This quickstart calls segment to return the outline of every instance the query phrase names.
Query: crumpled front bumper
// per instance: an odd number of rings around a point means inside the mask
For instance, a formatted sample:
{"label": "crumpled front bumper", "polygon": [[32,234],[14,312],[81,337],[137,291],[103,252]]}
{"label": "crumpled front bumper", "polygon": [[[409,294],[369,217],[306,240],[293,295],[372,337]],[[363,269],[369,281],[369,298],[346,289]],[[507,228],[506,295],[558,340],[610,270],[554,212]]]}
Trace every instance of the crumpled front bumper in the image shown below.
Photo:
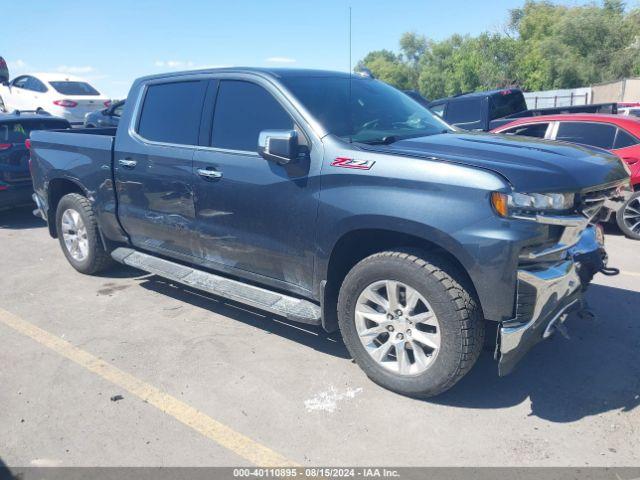
{"label": "crumpled front bumper", "polygon": [[568,250],[564,259],[550,264],[534,263],[528,266],[519,268],[517,275],[517,293],[516,316],[513,320],[502,323],[499,329],[499,374],[503,376],[511,372],[523,356],[536,344],[550,335],[558,324],[564,321],[567,314],[582,307],[583,292],[593,276],[605,266],[606,255],[595,226],[588,226],[580,235],[578,242]]}

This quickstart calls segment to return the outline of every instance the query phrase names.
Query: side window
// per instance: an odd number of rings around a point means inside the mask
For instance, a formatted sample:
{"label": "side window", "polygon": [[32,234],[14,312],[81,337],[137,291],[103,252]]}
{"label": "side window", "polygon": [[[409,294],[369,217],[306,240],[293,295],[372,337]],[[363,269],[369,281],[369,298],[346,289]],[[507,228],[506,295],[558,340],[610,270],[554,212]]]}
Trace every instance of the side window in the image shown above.
{"label": "side window", "polygon": [[447,122],[454,125],[478,122],[482,119],[481,112],[482,112],[481,105],[482,98],[475,98],[473,99],[454,101],[450,102],[447,107],[446,118]]}
{"label": "side window", "polygon": [[442,104],[435,105],[429,108],[433,113],[441,117],[443,117],[446,104],[442,102]]}
{"label": "side window", "polygon": [[14,87],[25,89],[26,87],[26,83],[28,82],[29,78],[28,76],[24,76],[20,77],[17,77],[19,78],[13,80],[12,85]]}
{"label": "side window", "polygon": [[613,145],[616,132],[616,128],[612,125],[606,124],[579,122],[561,122],[558,128],[556,139],[557,140],[604,148],[605,149],[611,149]]}
{"label": "side window", "polygon": [[24,88],[33,91],[42,93],[47,91],[46,87],[41,81],[34,77],[28,77],[28,79],[25,84]]}
{"label": "side window", "polygon": [[260,86],[249,82],[230,80],[224,80],[220,82],[214,113],[212,138],[211,145],[215,147],[234,150],[255,152],[257,149],[258,139],[260,131],[268,129],[280,129],[291,130],[294,126],[293,120],[272,95]]}
{"label": "side window", "polygon": [[182,81],[178,82],[151,85],[147,87],[138,124],[137,132],[146,139],[159,142],[186,145],[197,145],[200,125],[201,114],[207,85],[207,81]]}
{"label": "side window", "polygon": [[614,149],[619,149],[629,147],[635,145],[639,143],[638,139],[637,139],[622,129],[618,128],[614,144]]}
{"label": "side window", "polygon": [[518,126],[500,132],[504,134],[532,137],[539,138],[544,138],[548,127],[549,123],[535,123],[537,124],[526,125],[522,125]]}

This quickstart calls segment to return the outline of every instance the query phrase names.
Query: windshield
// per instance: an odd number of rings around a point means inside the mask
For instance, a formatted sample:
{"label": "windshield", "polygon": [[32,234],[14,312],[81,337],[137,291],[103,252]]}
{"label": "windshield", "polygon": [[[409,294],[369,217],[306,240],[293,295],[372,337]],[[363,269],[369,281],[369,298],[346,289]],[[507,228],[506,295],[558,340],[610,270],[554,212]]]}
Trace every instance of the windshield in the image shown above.
{"label": "windshield", "polygon": [[281,80],[327,131],[344,139],[350,139],[355,142],[372,143],[390,143],[401,139],[449,132],[454,130],[449,125],[402,92],[382,82],[368,78],[353,76],[351,85],[348,77],[286,77]]}
{"label": "windshield", "polygon": [[99,92],[89,84],[85,82],[75,81],[53,81],[49,84],[58,92],[65,95],[75,95],[94,96],[99,95]]}

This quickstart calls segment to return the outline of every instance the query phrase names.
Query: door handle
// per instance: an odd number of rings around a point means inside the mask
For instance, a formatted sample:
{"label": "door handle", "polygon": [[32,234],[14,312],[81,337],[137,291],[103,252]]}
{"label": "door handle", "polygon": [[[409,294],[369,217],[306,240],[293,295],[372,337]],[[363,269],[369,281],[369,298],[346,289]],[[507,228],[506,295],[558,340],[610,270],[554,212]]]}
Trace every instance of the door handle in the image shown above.
{"label": "door handle", "polygon": [[134,168],[137,164],[137,160],[127,159],[120,159],[118,162],[120,166],[130,169]]}
{"label": "door handle", "polygon": [[198,169],[197,171],[198,175],[206,179],[218,179],[222,177],[223,173],[219,171],[215,170],[203,169]]}

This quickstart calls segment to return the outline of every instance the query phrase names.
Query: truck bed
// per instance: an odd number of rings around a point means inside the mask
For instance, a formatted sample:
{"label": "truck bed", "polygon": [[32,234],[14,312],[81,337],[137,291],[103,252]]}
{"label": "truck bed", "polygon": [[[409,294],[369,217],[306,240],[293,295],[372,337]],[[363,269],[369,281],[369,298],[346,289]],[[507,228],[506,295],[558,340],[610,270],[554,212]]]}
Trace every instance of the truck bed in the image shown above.
{"label": "truck bed", "polygon": [[116,215],[117,201],[114,187],[113,152],[116,128],[106,128],[102,129],[75,129],[40,131],[33,132],[31,136],[31,166],[34,189],[40,209],[45,217],[52,218],[56,212],[49,208],[49,202],[56,194],[56,189],[71,188],[83,193],[93,204],[101,225],[106,229],[113,227],[116,234],[118,230]]}

